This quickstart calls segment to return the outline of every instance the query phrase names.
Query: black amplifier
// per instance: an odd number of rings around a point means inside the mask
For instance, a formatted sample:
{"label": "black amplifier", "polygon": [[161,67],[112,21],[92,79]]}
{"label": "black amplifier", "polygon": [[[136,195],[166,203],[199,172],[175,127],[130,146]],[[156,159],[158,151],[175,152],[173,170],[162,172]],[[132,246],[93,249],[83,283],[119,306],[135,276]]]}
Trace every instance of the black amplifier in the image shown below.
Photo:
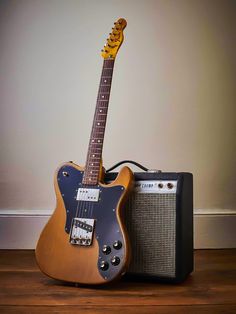
{"label": "black amplifier", "polygon": [[[178,173],[171,172],[151,171],[142,166],[143,169],[148,171],[134,173],[135,179],[135,184],[134,189],[127,201],[124,213],[125,217],[125,221],[131,242],[132,254],[131,264],[126,275],[138,278],[149,278],[161,281],[176,282],[182,282],[193,270],[193,177],[191,173],[182,172]],[[116,178],[117,172],[108,172],[105,177],[105,181],[110,182]],[[111,170],[116,167],[115,165]]]}

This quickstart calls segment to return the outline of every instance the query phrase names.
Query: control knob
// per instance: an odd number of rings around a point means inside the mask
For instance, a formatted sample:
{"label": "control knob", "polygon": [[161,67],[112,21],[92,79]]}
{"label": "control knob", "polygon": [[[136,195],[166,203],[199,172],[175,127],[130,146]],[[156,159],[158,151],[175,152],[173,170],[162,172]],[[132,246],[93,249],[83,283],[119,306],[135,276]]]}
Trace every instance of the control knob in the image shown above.
{"label": "control knob", "polygon": [[122,242],[118,240],[114,242],[113,247],[113,248],[117,250],[121,249],[122,245]]}
{"label": "control knob", "polygon": [[118,256],[114,256],[111,260],[111,264],[114,266],[117,266],[120,262],[120,258]]}
{"label": "control knob", "polygon": [[106,271],[109,267],[109,266],[108,262],[104,261],[101,261],[100,265],[100,269],[104,271]]}
{"label": "control knob", "polygon": [[103,245],[102,252],[107,255],[111,252],[111,250],[110,246],[106,245]]}

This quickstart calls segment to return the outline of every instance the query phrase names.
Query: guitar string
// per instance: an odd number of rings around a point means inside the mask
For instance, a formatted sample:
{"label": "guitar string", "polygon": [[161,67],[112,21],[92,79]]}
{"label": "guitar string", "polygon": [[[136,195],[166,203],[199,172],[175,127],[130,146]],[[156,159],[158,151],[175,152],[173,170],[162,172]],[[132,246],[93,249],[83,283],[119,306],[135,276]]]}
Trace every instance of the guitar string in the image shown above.
{"label": "guitar string", "polygon": [[[101,95],[103,93],[102,86],[103,85],[102,83],[104,78],[104,74],[106,69],[106,63],[104,59],[104,62],[101,76],[99,89],[97,102],[96,111],[96,117],[95,121],[98,120],[96,119],[101,117],[99,115]],[[98,155],[101,161],[102,147],[103,143],[100,144],[99,141],[97,144],[95,139],[99,139],[98,132],[97,134],[98,127],[96,126],[94,132],[94,143],[93,154]],[[95,205],[94,202],[91,202],[91,204],[89,212],[89,217],[94,218],[94,209]],[[99,169],[96,170],[97,182],[97,187],[100,188],[98,179],[99,177],[100,166],[99,164]],[[104,138],[104,132],[101,137],[101,139]],[[97,164],[96,162],[96,167],[98,167]],[[104,128],[105,130],[105,126],[104,124]],[[93,162],[94,163],[95,163],[94,159]],[[96,125],[96,121],[95,124]],[[99,150],[100,148],[100,152]]]}
{"label": "guitar string", "polygon": [[[109,61],[108,62],[104,62],[103,70],[102,72],[101,81],[105,81],[104,77],[106,77],[107,80],[108,78],[108,84],[105,84],[108,86],[103,86],[103,90],[101,90],[101,93],[106,92],[108,95],[104,107],[106,112],[103,120],[102,123],[104,123],[103,128],[103,132],[101,138],[102,141],[100,145],[100,161],[102,157],[102,151],[104,139],[105,129],[106,122],[108,111],[109,100],[111,87],[113,72],[114,64],[114,60],[111,60],[112,61],[111,63],[109,59],[105,61]],[[93,218],[94,214],[94,204],[92,204],[92,211],[91,215]],[[98,110],[102,109],[101,108],[101,106],[99,102]],[[99,138],[99,136],[98,136],[95,131],[96,137],[97,138]],[[99,180],[97,183],[99,188],[100,188],[99,184]],[[99,166],[99,174],[100,172],[100,164]],[[107,68],[109,68],[109,69],[107,72]],[[103,84],[102,84],[100,85],[105,85]]]}
{"label": "guitar string", "polygon": [[[76,209],[76,213],[75,217],[78,217],[78,213],[81,216],[86,216],[91,218],[93,217],[94,207],[94,202],[87,202],[78,200],[77,208]],[[110,80],[107,85],[104,89],[104,92],[108,93],[107,102],[107,104],[105,103],[107,106],[104,106],[104,108],[108,109],[108,104],[109,100],[111,85],[113,71],[114,61],[113,59],[111,64],[108,63],[108,68],[112,71],[108,71],[110,75],[108,76],[107,74],[107,78]],[[107,67],[105,67],[106,63],[104,59],[104,61],[103,68],[100,82],[100,86],[101,84],[105,73],[106,74]],[[106,110],[106,115],[104,121],[104,130],[105,132],[105,127],[107,114]],[[97,113],[98,107],[97,105],[96,107],[95,114],[95,118],[97,117]],[[99,88],[98,100],[101,93],[101,88]],[[96,128],[94,134],[97,139],[98,135],[96,132]],[[96,148],[95,147],[96,153],[99,153]],[[104,140],[104,132],[102,136]],[[85,169],[87,173],[88,168],[86,170],[87,167]],[[101,147],[102,145],[103,147],[103,141],[102,143]],[[106,60],[109,61],[111,60]],[[88,167],[89,169],[89,164]],[[98,186],[99,188],[99,183]],[[83,213],[84,210],[84,215]],[[97,104],[98,105],[98,101]]]}
{"label": "guitar string", "polygon": [[[78,200],[78,204],[77,205],[75,217],[82,216],[82,213],[84,208],[86,204],[82,204],[85,203],[84,201],[80,202],[82,201]],[[87,170],[86,168],[90,168],[89,167],[88,163],[90,162],[89,153],[88,156],[86,165],[85,169],[85,170],[87,174]],[[97,106],[96,105],[95,114],[95,118],[96,116]],[[92,143],[89,143],[89,147],[90,145]],[[93,127],[92,130],[93,132]],[[82,188],[82,183],[81,186]],[[83,187],[85,188],[84,185]],[[91,207],[90,205],[89,207]],[[104,68],[104,65],[103,66]],[[101,85],[101,82],[100,83]],[[94,128],[94,125],[93,126]],[[83,181],[83,178],[82,179]],[[79,190],[79,187],[78,188]]]}

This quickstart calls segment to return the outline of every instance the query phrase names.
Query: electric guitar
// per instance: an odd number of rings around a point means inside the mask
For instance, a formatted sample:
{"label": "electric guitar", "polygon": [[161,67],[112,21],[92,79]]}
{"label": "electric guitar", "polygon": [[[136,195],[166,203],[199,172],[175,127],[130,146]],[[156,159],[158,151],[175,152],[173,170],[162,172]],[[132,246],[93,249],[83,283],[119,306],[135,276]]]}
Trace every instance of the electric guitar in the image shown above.
{"label": "electric guitar", "polygon": [[38,241],[36,249],[36,258],[39,268],[47,275],[56,279],[84,284],[100,284],[112,281],[124,274],[128,266],[130,258],[130,251],[128,237],[122,219],[122,208],[125,200],[132,186],[133,176],[131,170],[127,167],[122,168],[116,180],[110,184],[103,184],[102,152],[110,92],[114,63],[118,50],[123,41],[123,31],[126,26],[126,21],[121,18],[115,24],[101,54],[104,59],[94,118],[89,144],[86,163],[84,169],[72,162],[64,163],[56,172],[54,180],[57,204],[54,212],[42,232]]}

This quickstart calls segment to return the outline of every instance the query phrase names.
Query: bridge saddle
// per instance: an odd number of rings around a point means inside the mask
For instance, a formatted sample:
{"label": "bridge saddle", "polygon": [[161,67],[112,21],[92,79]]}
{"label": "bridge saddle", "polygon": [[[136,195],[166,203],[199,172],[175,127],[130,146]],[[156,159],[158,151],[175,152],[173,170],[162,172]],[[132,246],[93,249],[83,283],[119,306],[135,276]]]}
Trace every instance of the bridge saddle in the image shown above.
{"label": "bridge saddle", "polygon": [[94,228],[94,224],[95,220],[94,219],[84,218],[73,218],[72,223],[70,234],[70,243],[73,244],[84,246],[88,246],[92,244],[92,240]]}

